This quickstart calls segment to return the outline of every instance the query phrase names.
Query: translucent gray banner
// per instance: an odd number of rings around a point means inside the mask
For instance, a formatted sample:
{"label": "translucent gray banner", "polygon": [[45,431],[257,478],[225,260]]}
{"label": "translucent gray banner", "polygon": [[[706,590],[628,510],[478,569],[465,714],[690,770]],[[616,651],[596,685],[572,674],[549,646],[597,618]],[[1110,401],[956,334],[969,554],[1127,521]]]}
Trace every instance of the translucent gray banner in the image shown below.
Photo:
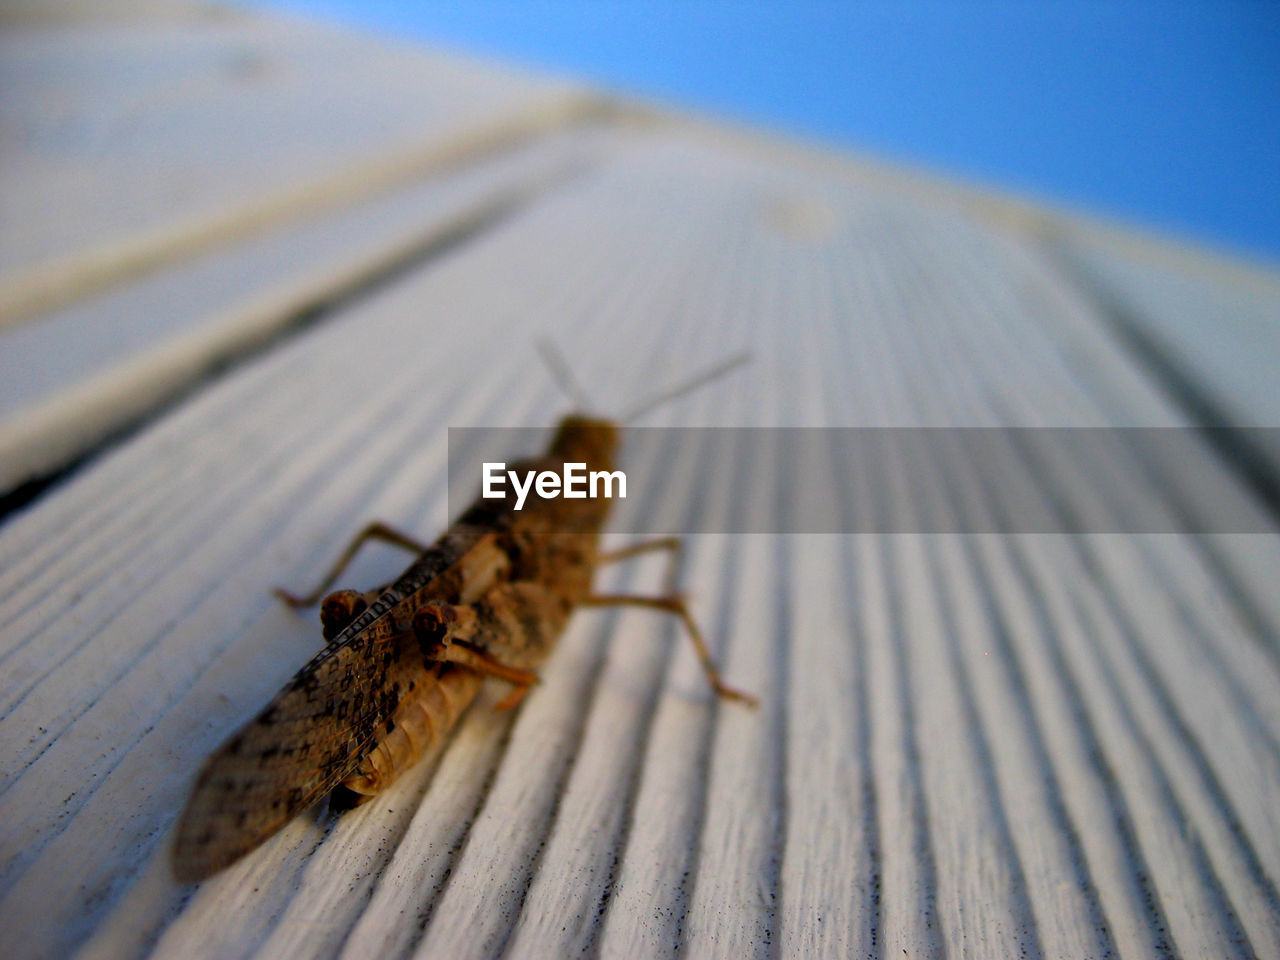
{"label": "translucent gray banner", "polygon": [[[650,534],[715,533],[1277,533],[1277,494],[1268,465],[1280,464],[1280,428],[628,428],[621,434],[615,467],[626,474],[626,498],[618,498],[615,483],[607,529]],[[450,428],[449,433],[449,508],[456,518],[478,499],[486,463],[513,468],[518,460],[545,455],[554,432],[548,428]],[[1241,462],[1243,452],[1261,467],[1243,474],[1227,464]],[[515,498],[512,479],[491,465],[489,478],[505,477],[501,489]],[[585,474],[606,465],[586,463],[583,479],[572,477],[574,492],[587,486]],[[529,486],[523,509],[538,510],[536,488]]]}

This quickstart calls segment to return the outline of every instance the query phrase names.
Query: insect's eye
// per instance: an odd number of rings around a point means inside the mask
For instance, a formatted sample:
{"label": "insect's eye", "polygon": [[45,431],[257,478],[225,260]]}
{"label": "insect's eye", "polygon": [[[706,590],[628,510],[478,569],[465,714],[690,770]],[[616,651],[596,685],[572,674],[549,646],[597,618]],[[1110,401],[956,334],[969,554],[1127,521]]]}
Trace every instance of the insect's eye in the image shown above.
{"label": "insect's eye", "polygon": [[419,609],[414,615],[411,629],[427,659],[437,659],[441,650],[449,643],[449,627],[456,619],[456,615],[450,606],[430,604]]}
{"label": "insect's eye", "polygon": [[362,594],[354,590],[341,590],[327,595],[321,603],[320,614],[323,634],[326,640],[331,639],[366,609],[367,605]]}

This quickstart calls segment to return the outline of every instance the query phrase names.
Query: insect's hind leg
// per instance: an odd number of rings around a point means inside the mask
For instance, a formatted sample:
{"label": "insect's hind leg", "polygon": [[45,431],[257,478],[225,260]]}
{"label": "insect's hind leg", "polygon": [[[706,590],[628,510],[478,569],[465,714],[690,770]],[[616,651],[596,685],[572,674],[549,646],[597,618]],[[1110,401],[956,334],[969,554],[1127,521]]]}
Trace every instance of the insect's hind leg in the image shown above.
{"label": "insect's hind leg", "polygon": [[273,591],[280,599],[291,607],[297,608],[315,605],[341,573],[351,562],[364,543],[370,540],[378,540],[398,546],[415,553],[424,553],[428,547],[409,536],[398,531],[384,523],[376,521],[371,523],[358,533],[347,546],[318,586],[310,593],[304,596],[298,596],[278,587]]}
{"label": "insect's hind leg", "polygon": [[758,706],[758,699],[752,695],[728,686],[721,678],[704,639],[683,598],[679,596],[652,597],[614,594],[588,595],[581,602],[581,606],[629,606],[655,609],[675,614],[681,619],[693,643],[696,654],[711,686],[719,697],[741,701],[751,707]]}

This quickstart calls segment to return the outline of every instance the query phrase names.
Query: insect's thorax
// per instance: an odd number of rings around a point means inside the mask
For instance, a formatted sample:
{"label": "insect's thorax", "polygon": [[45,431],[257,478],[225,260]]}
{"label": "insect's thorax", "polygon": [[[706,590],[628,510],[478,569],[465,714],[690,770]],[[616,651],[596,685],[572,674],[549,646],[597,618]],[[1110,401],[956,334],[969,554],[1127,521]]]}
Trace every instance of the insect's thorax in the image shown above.
{"label": "insect's thorax", "polygon": [[[509,502],[503,522],[499,524],[500,536],[512,560],[511,579],[549,581],[566,578],[575,579],[576,567],[594,567],[596,541],[610,510],[610,499],[601,497],[572,498],[557,496],[542,498],[534,489],[519,512],[511,511]],[[544,455],[511,465],[513,471],[522,474],[545,471],[560,473],[566,463],[583,464],[588,472],[614,471],[620,431],[613,422],[575,414],[561,420],[548,450]]]}

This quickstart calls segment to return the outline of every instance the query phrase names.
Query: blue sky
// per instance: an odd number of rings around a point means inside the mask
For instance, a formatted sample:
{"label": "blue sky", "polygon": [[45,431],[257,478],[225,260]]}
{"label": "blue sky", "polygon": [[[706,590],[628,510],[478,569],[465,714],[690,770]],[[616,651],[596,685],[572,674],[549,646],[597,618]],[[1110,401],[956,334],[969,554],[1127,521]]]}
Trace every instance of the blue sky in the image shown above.
{"label": "blue sky", "polygon": [[913,0],[852,2],[664,0],[600,0],[596,3],[378,0],[275,0],[278,6],[584,78],[615,89],[841,145],[1189,239],[1248,253],[1280,266],[1280,0],[1192,1]]}

